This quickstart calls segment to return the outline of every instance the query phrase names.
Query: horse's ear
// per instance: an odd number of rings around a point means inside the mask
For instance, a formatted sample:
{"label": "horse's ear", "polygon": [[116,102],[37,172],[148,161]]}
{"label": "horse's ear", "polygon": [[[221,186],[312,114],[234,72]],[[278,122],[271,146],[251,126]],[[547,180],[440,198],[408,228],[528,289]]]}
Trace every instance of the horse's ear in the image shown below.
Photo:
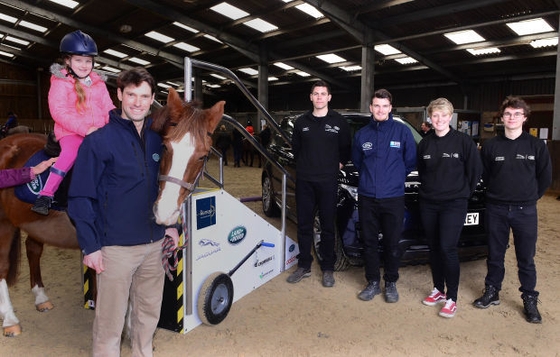
{"label": "horse's ear", "polygon": [[208,109],[209,110],[210,122],[211,131],[213,132],[214,131],[221,120],[223,116],[224,112],[224,108],[226,103],[225,101],[220,101],[215,104],[215,105]]}
{"label": "horse's ear", "polygon": [[152,116],[153,121],[152,122],[151,129],[157,133],[162,134],[162,132],[168,119],[168,107],[164,106],[153,111],[151,116]]}
{"label": "horse's ear", "polygon": [[176,90],[174,88],[170,88],[169,91],[167,99],[167,105],[170,109],[172,118],[177,118],[182,114],[183,110],[183,101]]}

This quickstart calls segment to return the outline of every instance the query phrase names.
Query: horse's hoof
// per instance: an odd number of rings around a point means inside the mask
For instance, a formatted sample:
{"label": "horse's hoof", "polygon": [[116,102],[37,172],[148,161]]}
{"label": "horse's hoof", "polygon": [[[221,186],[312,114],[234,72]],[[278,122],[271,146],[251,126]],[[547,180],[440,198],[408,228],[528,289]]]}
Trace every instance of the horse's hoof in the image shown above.
{"label": "horse's hoof", "polygon": [[45,312],[53,309],[54,307],[54,306],[50,301],[46,301],[46,302],[36,305],[36,309],[40,312]]}
{"label": "horse's hoof", "polygon": [[7,327],[4,327],[3,331],[3,335],[6,337],[14,337],[20,335],[22,330],[20,325],[18,324],[15,325]]}

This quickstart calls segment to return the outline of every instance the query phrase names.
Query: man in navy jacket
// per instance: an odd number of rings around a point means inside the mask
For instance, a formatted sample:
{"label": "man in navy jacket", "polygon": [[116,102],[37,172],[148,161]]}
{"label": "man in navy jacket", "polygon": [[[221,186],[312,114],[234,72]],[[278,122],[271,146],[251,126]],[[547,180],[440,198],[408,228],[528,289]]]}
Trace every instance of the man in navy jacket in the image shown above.
{"label": "man in navy jacket", "polygon": [[68,213],[76,225],[78,240],[84,256],[83,263],[96,271],[98,284],[93,331],[93,356],[119,356],[121,335],[129,302],[131,307],[131,331],[132,355],[152,356],[152,340],[159,318],[163,293],[164,271],[162,264],[162,239],[167,234],[177,243],[178,233],[176,228],[166,228],[155,223],[152,208],[158,194],[158,179],[162,140],[159,135],[149,129],[152,120],[145,118],[155,97],[155,80],[143,67],[120,73],[117,82],[117,93],[122,109],[111,110],[109,124],[85,137],[78,154],[69,191]]}
{"label": "man in navy jacket", "polygon": [[378,234],[383,233],[384,253],[385,301],[391,303],[397,302],[399,297],[396,285],[399,276],[398,271],[401,253],[398,245],[401,234],[404,215],[404,186],[407,175],[416,167],[416,143],[410,130],[405,125],[394,120],[391,113],[392,107],[392,94],[385,89],[378,89],[372,97],[370,107],[372,118],[371,122],[356,133],[352,149],[352,160],[359,173],[358,200],[358,207],[364,245],[365,273],[367,284],[365,288],[358,296],[361,300],[368,301],[381,292],[380,284],[380,257],[378,251]]}

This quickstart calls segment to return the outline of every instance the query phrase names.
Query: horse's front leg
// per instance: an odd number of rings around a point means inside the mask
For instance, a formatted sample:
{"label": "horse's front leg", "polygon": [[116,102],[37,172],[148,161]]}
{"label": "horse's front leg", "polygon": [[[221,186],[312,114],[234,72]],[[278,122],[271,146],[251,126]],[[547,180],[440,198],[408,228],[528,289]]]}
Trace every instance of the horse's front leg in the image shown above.
{"label": "horse's front leg", "polygon": [[35,299],[35,305],[37,310],[41,312],[49,311],[54,308],[54,305],[50,302],[48,297],[45,293],[41,273],[40,260],[43,250],[43,244],[36,241],[28,236],[26,240],[26,251],[29,264],[30,274],[30,283]]}
{"label": "horse's front leg", "polygon": [[9,296],[8,287],[7,283],[5,279],[0,279],[0,316],[3,320],[3,335],[7,337],[13,337],[21,334],[21,327],[18,319],[15,315],[11,301]]}

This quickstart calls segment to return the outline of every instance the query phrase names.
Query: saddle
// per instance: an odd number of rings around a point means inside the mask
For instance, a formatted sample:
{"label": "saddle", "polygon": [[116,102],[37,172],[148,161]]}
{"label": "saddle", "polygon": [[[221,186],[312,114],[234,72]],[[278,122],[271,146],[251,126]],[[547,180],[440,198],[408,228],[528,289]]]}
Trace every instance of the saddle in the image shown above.
{"label": "saddle", "polygon": [[[14,188],[14,193],[19,200],[29,203],[34,203],[47,180],[49,174],[49,170],[47,170],[39,175],[32,181],[26,184],[19,185]],[[50,133],[44,148],[36,153],[25,163],[24,167],[32,167],[43,161],[53,157],[59,156],[61,151],[60,145],[56,140],[53,133]],[[67,209],[68,191],[73,169],[71,169],[64,178],[55,194],[53,204],[51,209],[63,210]]]}

